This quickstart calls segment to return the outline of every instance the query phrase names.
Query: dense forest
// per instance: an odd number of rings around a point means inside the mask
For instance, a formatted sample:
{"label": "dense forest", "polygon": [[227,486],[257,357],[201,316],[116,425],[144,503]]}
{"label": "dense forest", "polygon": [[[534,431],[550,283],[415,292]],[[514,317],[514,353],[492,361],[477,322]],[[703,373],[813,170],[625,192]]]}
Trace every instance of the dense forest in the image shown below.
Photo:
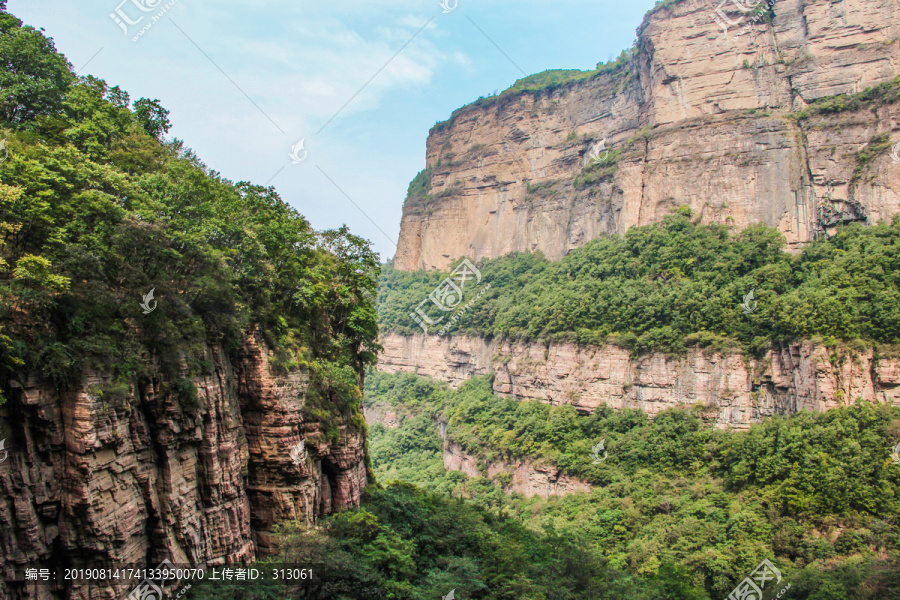
{"label": "dense forest", "polygon": [[[651,420],[640,410],[615,411],[605,406],[582,418],[571,405],[556,406],[495,396],[490,377],[473,378],[456,390],[424,377],[371,373],[367,381],[367,410],[396,416],[397,426],[371,425],[370,446],[374,469],[382,481],[398,480],[417,484],[428,495],[469,500],[485,514],[519,523],[539,536],[534,545],[561,539],[560,554],[569,546],[588,556],[581,559],[598,587],[579,588],[574,581],[556,580],[554,593],[545,593],[540,576],[531,579],[533,598],[590,598],[594,597],[649,598],[724,598],[764,557],[773,561],[792,585],[791,598],[818,600],[900,598],[900,522],[900,468],[892,464],[888,440],[900,439],[900,409],[863,403],[822,413],[802,413],[790,418],[773,418],[742,433],[713,429],[692,409],[669,409]],[[547,499],[528,498],[510,488],[510,476],[503,473],[488,479],[487,465],[512,465],[519,461],[536,465],[553,465],[593,486],[591,492]],[[443,468],[442,448],[454,441],[482,467],[482,477],[472,478]],[[550,572],[558,559],[537,551],[532,556],[537,572]],[[604,439],[606,460],[592,460],[592,447]],[[470,597],[513,598],[492,588],[492,593]],[[446,441],[442,440],[438,423],[446,423]],[[486,567],[481,578],[492,577]]]}
{"label": "dense forest", "polygon": [[[276,353],[279,366],[306,365],[319,383],[347,391],[359,380],[356,372],[375,360],[377,327],[373,297],[380,266],[368,243],[345,229],[317,232],[271,188],[227,180],[205,166],[182,141],[163,139],[170,126],[167,112],[157,100],[142,98],[132,102],[125,91],[91,76],[78,77],[50,39],[6,12],[0,12],[0,136],[5,141],[0,164],[0,323],[0,366],[5,383],[15,371],[32,372],[67,387],[90,369],[113,374],[119,379],[98,392],[110,398],[126,393],[128,381],[161,373],[175,376],[186,362],[189,374],[212,370],[205,349],[215,343],[235,352],[251,328],[258,327]],[[192,383],[185,377],[173,389],[188,406],[197,400]],[[353,402],[353,393],[338,394]]]}
{"label": "dense forest", "polygon": [[[841,342],[854,347],[880,346],[883,353],[891,352],[900,337],[900,219],[867,227],[855,224],[843,228],[834,236],[808,245],[799,255],[786,252],[783,237],[775,230],[758,224],[736,234],[723,225],[696,225],[686,206],[657,224],[631,228],[624,236],[610,235],[587,243],[556,263],[537,254],[519,253],[479,262],[479,270],[490,289],[462,318],[447,329],[447,333],[552,341],[566,340],[595,344],[616,343],[637,352],[656,350],[678,352],[691,345],[717,349],[740,348],[757,353],[775,341],[820,338],[830,345]],[[401,272],[387,265],[379,285],[379,317],[382,330],[409,334],[423,332],[410,314],[447,275],[437,272]],[[426,302],[434,321],[442,315],[439,309]],[[751,313],[740,307],[752,291]]]}
{"label": "dense forest", "polygon": [[[691,408],[666,410],[651,421],[642,412],[601,407],[585,418],[571,408],[495,396],[490,377],[474,378],[456,390],[428,379],[370,371],[365,385],[369,410],[396,414],[397,426],[371,425],[369,447],[374,476],[360,507],[323,519],[309,532],[294,522],[283,525],[279,553],[259,565],[309,565],[317,576],[304,582],[209,582],[192,586],[182,599],[380,598],[421,600],[448,597],[501,600],[710,600],[724,597],[765,557],[778,565],[796,600],[867,600],[900,598],[900,468],[889,459],[889,440],[900,440],[900,408],[858,404],[823,413],[771,419],[743,433],[714,430]],[[47,36],[7,13],[0,0],[0,382],[0,404],[10,395],[9,381],[23,373],[43,377],[65,392],[92,370],[113,376],[97,395],[109,404],[127,395],[134,382],[163,376],[186,411],[198,407],[192,374],[211,372],[210,345],[235,353],[253,330],[266,336],[275,370],[302,369],[311,376],[306,417],[324,419],[334,407],[359,418],[361,373],[376,362],[378,331],[420,332],[409,314],[446,275],[402,272],[380,265],[368,242],[343,229],[318,232],[271,188],[229,180],[207,166],[180,140],[167,138],[170,115],[157,99],[131,99],[127,92],[89,75],[79,77]],[[593,241],[556,263],[525,253],[480,262],[489,293],[450,332],[492,336],[621,344],[635,351],[680,351],[690,345],[758,351],[773,342],[808,337],[895,352],[900,330],[900,219],[870,227],[850,226],[791,255],[776,231],[758,226],[736,234],[721,226],[697,225],[686,208],[661,223]],[[592,488],[590,492],[546,499],[518,494],[505,474],[487,477],[486,466],[519,462],[556,467]],[[483,466],[484,475],[473,478],[443,468],[440,422],[449,439]],[[555,85],[560,75],[549,74],[521,85]],[[609,458],[597,463],[590,455],[601,439]],[[739,307],[752,290],[758,307],[748,313]]]}
{"label": "dense forest", "polygon": [[[712,429],[690,409],[668,409],[651,421],[637,409],[618,412],[602,406],[588,417],[579,417],[572,407],[518,401],[493,395],[490,377],[474,378],[456,390],[426,378],[371,372],[366,380],[367,411],[395,416],[391,427],[376,422],[370,428],[370,453],[380,484],[368,488],[362,508],[328,518],[312,534],[292,527],[284,529],[282,552],[262,564],[276,567],[282,564],[313,566],[316,581],[212,584],[192,588],[190,597],[205,600],[223,596],[247,600],[289,597],[426,599],[443,597],[454,589],[457,598],[559,600],[618,598],[625,600],[710,600],[724,597],[765,558],[780,569],[791,598],[799,600],[876,600],[900,598],[900,509],[900,470],[892,462],[886,440],[900,437],[900,409],[866,404],[769,420],[742,433]],[[530,499],[510,488],[510,475],[485,476],[487,466],[516,462],[557,466],[593,486],[589,493]],[[483,467],[484,475],[474,478],[443,468],[442,448],[455,441]],[[603,438],[608,459],[595,462],[592,447]],[[444,441],[437,423],[446,424]]]}

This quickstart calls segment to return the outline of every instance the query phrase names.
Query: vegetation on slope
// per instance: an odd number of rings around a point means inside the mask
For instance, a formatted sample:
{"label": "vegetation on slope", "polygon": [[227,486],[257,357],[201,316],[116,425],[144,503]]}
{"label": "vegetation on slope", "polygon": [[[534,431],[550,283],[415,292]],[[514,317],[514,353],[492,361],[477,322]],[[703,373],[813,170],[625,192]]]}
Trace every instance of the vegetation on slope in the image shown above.
{"label": "vegetation on slope", "polygon": [[[868,227],[853,224],[839,230],[836,236],[810,244],[798,255],[786,254],[784,238],[775,230],[758,224],[734,235],[724,226],[694,224],[686,207],[658,224],[631,228],[624,236],[612,235],[591,241],[558,262],[550,262],[538,254],[520,253],[480,262],[479,268],[490,289],[447,333],[600,344],[615,342],[638,352],[658,350],[677,352],[690,345],[738,347],[759,353],[767,344],[820,336],[831,346],[839,340],[858,345],[896,344],[900,337],[900,219]],[[379,285],[378,308],[382,330],[409,334],[422,331],[410,314],[447,275],[433,272],[401,272],[387,265]],[[754,296],[746,306],[756,308],[747,315],[741,305],[752,290]],[[437,308],[431,307],[432,319],[442,315]]]}
{"label": "vegetation on slope", "polygon": [[[891,464],[889,447],[900,440],[900,409],[863,403],[823,413],[802,413],[789,419],[775,418],[742,433],[707,428],[692,410],[667,410],[651,421],[638,410],[615,411],[603,406],[589,417],[578,417],[571,405],[551,406],[537,402],[519,402],[492,394],[490,378],[474,378],[455,391],[441,383],[413,376],[371,373],[366,384],[367,410],[395,413],[399,426],[370,425],[370,447],[374,468],[380,480],[402,479],[439,495],[470,499],[487,511],[521,521],[531,530],[571,541],[612,572],[634,578],[626,598],[644,598],[643,577],[663,577],[697,593],[662,597],[722,598],[765,557],[775,562],[792,585],[791,598],[896,598],[900,592],[897,560],[900,555],[900,468]],[[535,464],[553,464],[597,487],[592,492],[547,500],[502,492],[509,478],[473,479],[443,469],[438,421],[447,423],[446,436],[484,464],[523,458]],[[593,465],[590,448],[604,438],[609,459]]]}
{"label": "vegetation on slope", "polygon": [[283,550],[277,560],[297,565],[313,565],[314,580],[288,585],[272,582],[262,583],[208,584],[191,590],[186,600],[210,600],[225,597],[241,600],[274,600],[289,597],[321,600],[382,598],[392,600],[437,600],[454,592],[457,599],[538,600],[553,599],[568,600],[614,597],[624,599],[702,600],[704,592],[690,587],[686,570],[666,565],[658,575],[638,578],[609,568],[596,554],[581,546],[582,540],[559,534],[543,534],[528,529],[520,520],[484,509],[470,503],[431,494],[404,483],[396,482],[383,486],[367,488],[362,508],[330,518],[320,530],[308,534],[290,530],[283,538]]}
{"label": "vegetation on slope", "polygon": [[409,185],[407,195],[403,206],[404,214],[424,214],[434,208],[435,204],[443,199],[456,195],[461,192],[458,181],[436,194],[430,194],[433,168],[429,167],[419,172]]}
{"label": "vegetation on slope", "polygon": [[608,62],[599,62],[595,69],[586,71],[575,69],[550,69],[519,79],[510,87],[498,94],[483,96],[474,101],[455,110],[449,119],[435,124],[430,133],[433,134],[450,128],[459,116],[474,107],[485,107],[497,103],[501,103],[517,97],[524,93],[538,94],[543,93],[549,93],[581,81],[586,81],[602,75],[611,73],[616,74],[628,71],[636,51],[633,46],[630,50],[623,50],[617,58]]}
{"label": "vegetation on slope", "polygon": [[[5,383],[17,372],[38,373],[65,387],[79,379],[87,367],[119,377],[115,392],[135,378],[180,373],[186,362],[189,372],[209,372],[213,366],[204,349],[212,342],[235,352],[251,328],[258,326],[277,353],[278,365],[308,364],[316,381],[351,401],[358,371],[375,359],[377,324],[373,296],[380,267],[367,242],[343,229],[318,233],[272,189],[245,182],[232,183],[206,167],[181,141],[161,139],[169,127],[168,113],[156,100],[140,99],[132,104],[127,93],[91,76],[76,77],[67,61],[44,35],[2,10],[0,17],[0,135],[6,150],[0,150],[0,322],[0,374]],[[153,289],[156,309],[145,315],[140,301]],[[188,380],[182,390],[187,401],[192,395]]]}
{"label": "vegetation on slope", "polygon": [[861,92],[850,94],[841,94],[818,99],[809,104],[805,109],[793,114],[794,118],[801,120],[808,119],[813,116],[838,114],[849,111],[870,110],[886,104],[892,104],[900,102],[900,75],[894,79],[865,89]]}

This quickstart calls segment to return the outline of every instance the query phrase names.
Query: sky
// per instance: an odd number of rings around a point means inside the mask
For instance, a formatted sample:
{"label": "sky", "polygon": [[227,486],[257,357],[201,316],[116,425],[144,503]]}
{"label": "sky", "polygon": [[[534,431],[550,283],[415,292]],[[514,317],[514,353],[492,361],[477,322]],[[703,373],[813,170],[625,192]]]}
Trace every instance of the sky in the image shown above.
{"label": "sky", "polygon": [[348,225],[352,232],[371,241],[383,260],[393,257],[399,232],[402,206],[410,180],[425,166],[425,144],[430,127],[473,99],[504,90],[522,77],[551,68],[591,69],[632,45],[638,25],[655,0],[253,0],[10,0],[7,10],[52,38],[80,75],[94,75],[129,92],[133,101],[143,97],[157,99],[170,113],[172,127],[167,136],[183,140],[209,168],[232,180],[272,186],[319,231]]}

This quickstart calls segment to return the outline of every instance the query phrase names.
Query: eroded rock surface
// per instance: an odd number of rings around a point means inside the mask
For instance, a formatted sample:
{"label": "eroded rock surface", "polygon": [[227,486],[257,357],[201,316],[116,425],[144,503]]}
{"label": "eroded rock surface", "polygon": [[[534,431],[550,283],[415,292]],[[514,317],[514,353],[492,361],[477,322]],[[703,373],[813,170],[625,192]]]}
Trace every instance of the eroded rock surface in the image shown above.
{"label": "eroded rock surface", "polygon": [[[0,463],[0,575],[0,599],[119,599],[134,586],[107,581],[91,585],[55,586],[26,581],[25,568],[156,566],[165,558],[178,565],[208,566],[254,559],[271,551],[271,528],[288,519],[312,524],[321,515],[358,503],[366,478],[363,435],[341,420],[339,443],[329,443],[322,434],[319,423],[305,420],[302,413],[307,389],[307,378],[299,370],[280,376],[269,366],[268,351],[259,335],[253,335],[234,362],[218,347],[206,350],[213,368],[209,373],[154,379],[112,395],[109,374],[89,372],[79,386],[63,391],[33,376],[13,382],[13,395],[0,409],[7,458]],[[198,399],[193,403],[178,398],[175,388],[186,379],[196,386]],[[297,465],[289,453],[301,439],[306,439],[307,459]]]}
{"label": "eroded rock surface", "polygon": [[628,350],[614,346],[598,347],[569,344],[516,343],[461,336],[438,336],[386,334],[381,341],[384,348],[377,368],[388,373],[409,372],[447,382],[454,387],[473,376],[494,373],[494,391],[521,399],[535,399],[552,404],[570,403],[586,414],[604,403],[615,408],[637,408],[653,416],[664,409],[682,405],[702,407],[705,417],[719,428],[744,429],[770,415],[791,415],[801,410],[822,411],[858,400],[900,405],[900,359],[876,359],[871,350],[854,354],[842,352],[834,353],[824,346],[807,342],[788,345],[756,361],[737,352],[719,353],[692,348],[683,356],[669,357],[661,352],[634,358]]}
{"label": "eroded rock surface", "polygon": [[[402,270],[447,269],[457,257],[497,257],[513,251],[541,251],[554,261],[593,238],[656,222],[686,204],[703,223],[721,223],[738,230],[759,222],[779,229],[795,249],[846,221],[876,222],[900,212],[900,165],[883,151],[857,174],[860,153],[880,134],[900,143],[900,104],[884,104],[873,110],[848,111],[799,121],[790,117],[813,100],[837,94],[858,92],[900,75],[900,0],[776,0],[770,17],[754,22],[739,13],[728,17],[743,22],[725,35],[713,16],[718,1],[684,0],[653,11],[640,28],[636,52],[624,68],[548,91],[513,94],[468,106],[432,130],[427,143],[427,166],[431,169],[430,202],[406,202],[394,266]],[[574,184],[600,141],[609,152],[621,152],[609,173],[588,184]]]}
{"label": "eroded rock surface", "polygon": [[561,469],[552,465],[537,465],[521,460],[511,463],[496,461],[481,465],[476,457],[468,454],[456,442],[449,442],[444,444],[443,455],[443,464],[446,469],[459,471],[470,477],[486,476],[498,482],[500,473],[510,475],[509,483],[503,483],[504,491],[520,493],[527,497],[538,496],[546,499],[552,496],[559,496],[582,492],[589,492],[592,488],[590,484],[564,474]]}

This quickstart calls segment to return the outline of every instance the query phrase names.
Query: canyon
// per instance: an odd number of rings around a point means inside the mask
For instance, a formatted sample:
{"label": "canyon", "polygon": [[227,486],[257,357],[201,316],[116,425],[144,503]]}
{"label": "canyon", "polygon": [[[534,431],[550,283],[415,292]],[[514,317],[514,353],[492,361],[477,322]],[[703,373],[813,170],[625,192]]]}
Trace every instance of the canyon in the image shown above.
{"label": "canyon", "polygon": [[634,357],[628,350],[612,345],[600,347],[563,343],[518,342],[462,336],[410,335],[384,334],[378,370],[388,373],[406,372],[443,381],[454,387],[473,376],[494,374],[493,391],[523,400],[537,400],[551,404],[571,404],[585,415],[603,404],[617,409],[632,408],[654,415],[670,407],[693,407],[716,428],[745,429],[771,415],[792,415],[802,410],[822,411],[859,401],[900,405],[900,357],[877,357],[873,350],[838,350],[810,341],[773,348],[761,358],[748,357],[738,351],[720,352],[692,347],[682,356],[669,356],[660,352]]}
{"label": "canyon", "polygon": [[[592,239],[658,221],[686,204],[700,222],[724,224],[736,232],[758,222],[779,229],[794,250],[848,222],[874,223],[900,212],[900,161],[891,159],[890,147],[900,142],[900,104],[895,102],[802,115],[809,103],[840,94],[853,94],[895,79],[900,71],[900,0],[779,0],[755,16],[706,0],[662,2],[641,23],[635,47],[616,63],[599,69],[595,74],[535,90],[511,90],[464,107],[431,130],[427,144],[424,195],[406,198],[394,266],[402,270],[445,270],[460,256],[476,260],[517,251],[538,251],[555,260]],[[717,5],[735,26],[723,30]]]}
{"label": "canyon", "polygon": [[[4,549],[0,561],[0,598],[77,598],[118,599],[136,584],[127,581],[79,582],[69,585],[26,580],[25,568],[154,566],[166,559],[179,566],[211,566],[262,558],[274,551],[273,528],[286,520],[313,525],[320,516],[357,505],[368,480],[363,434],[338,413],[336,432],[303,414],[309,388],[308,376],[302,369],[278,370],[269,362],[272,354],[256,330],[233,357],[217,346],[205,348],[212,368],[202,374],[183,372],[174,377],[156,376],[117,390],[109,373],[89,372],[76,386],[65,390],[30,374],[12,382],[13,394],[0,409],[8,457],[0,465],[0,543]],[[187,379],[197,390],[196,402],[185,402],[176,391]],[[292,458],[291,452],[303,439],[306,452]]]}
{"label": "canyon", "polygon": [[[736,231],[760,222],[779,229],[794,251],[847,222],[873,223],[900,213],[900,161],[890,155],[900,139],[900,103],[883,101],[825,112],[807,110],[814,101],[894,81],[900,68],[900,0],[779,0],[760,18],[729,12],[742,26],[723,32],[716,20],[716,4],[703,0],[666,0],[647,15],[633,50],[595,74],[538,89],[507,92],[463,107],[429,133],[422,195],[406,199],[394,267],[406,271],[447,269],[458,256],[474,260],[527,250],[557,260],[589,240],[660,220],[685,205],[699,222],[723,224]],[[243,343],[202,345],[203,360],[168,372],[149,345],[138,352],[144,365],[110,341],[120,332],[140,329],[126,313],[97,342],[124,364],[88,368],[67,379],[41,376],[44,364],[10,365],[0,404],[0,600],[115,600],[127,595],[136,582],[127,580],[42,581],[27,577],[26,569],[153,567],[165,561],[195,568],[256,561],[277,552],[279,526],[290,522],[309,529],[323,517],[357,506],[371,481],[362,414],[316,387],[302,362],[315,352],[292,364],[275,353],[258,327],[246,332],[243,312],[254,306],[287,338],[309,325],[309,340],[342,348],[354,328],[375,335],[371,288],[356,280],[360,264],[329,259],[315,262],[321,248],[305,245],[305,226],[287,218],[271,231],[241,217],[260,210],[242,187],[232,195],[197,197],[205,209],[233,201],[241,210],[215,215],[223,228],[215,252],[181,255],[182,241],[211,235],[188,226],[159,257],[146,255],[154,266],[177,255],[163,281],[184,276],[183,295],[201,299],[218,338],[239,325]],[[412,373],[457,385],[474,376],[492,375],[495,393],[553,404],[570,404],[584,415],[602,406],[639,409],[652,416],[671,407],[690,407],[716,428],[745,430],[771,416],[824,410],[860,401],[900,406],[900,357],[866,349],[835,348],[813,340],[773,346],[763,357],[692,347],[683,354],[633,354],[623,347],[381,332],[378,369],[390,373]],[[523,460],[483,464],[443,431],[443,467],[473,476],[487,475],[509,490],[543,498],[591,490],[591,486],[550,465]],[[22,298],[40,297],[60,311],[32,314],[35,325],[65,316],[74,304],[60,298],[72,281],[83,305],[91,305],[116,277],[98,268],[90,289],[77,270],[53,284],[50,267],[31,255],[32,272],[22,266]],[[80,237],[58,253],[73,264],[150,248],[173,223],[154,229],[137,217],[84,239],[120,239],[122,244],[66,256],[84,246]],[[177,202],[142,207],[181,215],[195,188],[177,188]],[[193,290],[195,264],[222,269],[221,279]],[[398,414],[373,409],[365,416],[388,427],[397,426]],[[87,203],[102,186],[83,174],[86,187],[76,197]],[[32,250],[59,240],[51,235],[19,249],[16,261]],[[216,300],[233,304],[233,321],[219,321]],[[134,199],[124,193],[108,200],[110,214]],[[128,264],[118,278],[136,286],[138,267]],[[89,330],[92,312],[84,310],[76,324]],[[362,384],[361,367],[341,383]],[[353,337],[352,355],[371,349]],[[54,352],[78,334],[66,330]],[[16,304],[9,322],[26,315]],[[45,221],[66,222],[63,210]],[[289,323],[280,315],[301,306]],[[334,368],[345,375],[354,368],[343,363]],[[293,263],[293,251],[310,254]],[[242,297],[241,286],[259,294]]]}

